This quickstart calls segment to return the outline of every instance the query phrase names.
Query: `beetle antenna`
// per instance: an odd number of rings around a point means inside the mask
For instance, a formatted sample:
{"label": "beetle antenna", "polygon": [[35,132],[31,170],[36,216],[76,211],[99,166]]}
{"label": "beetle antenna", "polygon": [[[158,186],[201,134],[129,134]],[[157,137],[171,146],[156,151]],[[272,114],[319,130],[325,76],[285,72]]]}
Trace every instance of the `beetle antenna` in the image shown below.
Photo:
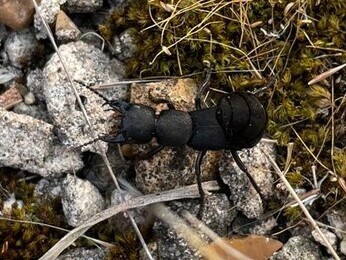
{"label": "beetle antenna", "polygon": [[281,71],[280,71],[272,78],[273,79],[269,81],[271,82],[268,82],[265,86],[251,92],[251,93],[255,95],[266,90],[274,85],[277,81],[279,75]]}
{"label": "beetle antenna", "polygon": [[108,105],[110,106],[117,111],[121,113],[123,111],[116,106],[114,101],[109,99],[98,91],[92,88],[92,87],[87,85],[83,82],[78,80],[74,80],[98,96],[105,101],[104,105]]}
{"label": "beetle antenna", "polygon": [[79,80],[75,80],[75,81],[83,86],[94,93],[101,98],[107,103],[110,103],[110,100],[102,94],[88,85],[87,85],[83,82]]}
{"label": "beetle antenna", "polygon": [[84,143],[80,145],[76,146],[70,149],[73,150],[78,150],[86,146],[94,143],[100,140],[101,140],[101,138],[105,137],[103,136],[98,136],[98,137],[90,141]]}

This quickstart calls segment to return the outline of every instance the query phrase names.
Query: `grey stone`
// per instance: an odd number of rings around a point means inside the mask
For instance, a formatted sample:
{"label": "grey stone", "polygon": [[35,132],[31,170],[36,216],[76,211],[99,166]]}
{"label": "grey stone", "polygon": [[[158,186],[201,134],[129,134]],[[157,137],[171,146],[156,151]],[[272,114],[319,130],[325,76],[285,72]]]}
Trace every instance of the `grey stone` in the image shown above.
{"label": "grey stone", "polygon": [[80,225],[88,219],[93,216],[97,213],[103,210],[105,205],[104,200],[100,193],[95,186],[92,185],[89,181],[78,178],[72,175],[68,174],[62,183],[62,201],[63,211],[69,225],[75,227]]}
{"label": "grey stone", "polygon": [[310,240],[300,236],[296,236],[290,238],[287,243],[283,246],[281,250],[274,254],[270,259],[273,260],[317,260],[321,259],[320,252],[318,246]]}
{"label": "grey stone", "polygon": [[55,33],[56,36],[59,41],[66,42],[77,39],[79,36],[81,32],[78,28],[68,16],[62,11],[60,11],[57,16],[56,22]]}
{"label": "grey stone", "polygon": [[277,222],[275,218],[273,217],[265,217],[265,218],[254,221],[251,219],[246,218],[244,215],[239,214],[234,220],[232,224],[232,231],[237,234],[246,235],[250,234],[263,235],[271,235],[271,232],[273,228],[277,226]]}
{"label": "grey stone", "polygon": [[[248,218],[258,218],[263,212],[263,206],[259,195],[252,186],[250,181],[247,177],[245,173],[241,170],[233,159],[231,152],[225,151],[220,160],[219,170],[222,180],[230,187],[231,195],[231,199],[236,205],[239,210]],[[245,149],[238,152],[240,158],[249,172],[252,176],[259,187],[262,193],[265,197],[269,197],[273,191],[272,187],[274,180],[270,171],[271,165],[265,156],[262,151],[265,151],[274,158],[275,154],[275,148],[273,144],[260,142],[258,145],[250,149]]]}
{"label": "grey stone", "polygon": [[133,36],[132,38],[131,33],[136,29],[130,28],[122,32],[119,36],[115,36],[113,39],[113,54],[115,54],[118,59],[123,60],[124,60],[133,56],[136,50],[136,46],[134,43]]}
{"label": "grey stone", "polygon": [[[154,221],[154,217],[150,211],[146,208],[138,208],[131,210],[127,211],[127,214],[131,214],[131,215],[139,227],[142,228],[147,227],[145,228],[151,227]],[[110,223],[115,227],[117,231],[121,233],[125,233],[129,230],[133,228],[128,216],[124,214],[118,214],[109,219]],[[121,190],[123,191],[119,192],[116,188],[111,194],[110,203],[111,206],[115,206],[121,203],[122,201],[131,199],[133,196],[126,191]]]}
{"label": "grey stone", "polygon": [[[337,235],[340,238],[344,238],[342,239],[346,240],[346,233],[345,235],[346,229],[346,215],[344,211],[338,210],[332,210],[326,214],[330,225],[334,227]],[[345,232],[340,232],[340,231],[344,231]]]}
{"label": "grey stone", "polygon": [[110,5],[111,9],[113,9],[120,6],[121,5],[125,3],[125,4],[130,1],[124,0],[107,0],[108,4]]}
{"label": "grey stone", "polygon": [[28,105],[23,102],[22,102],[18,104],[13,108],[13,112],[20,114],[28,115],[34,118],[42,120],[49,123],[50,122],[48,116],[47,111],[43,105],[42,103],[37,105]]}
{"label": "grey stone", "polygon": [[[81,82],[85,85],[91,85],[110,82],[116,82],[123,74],[123,65],[113,60],[109,60],[105,54],[92,46],[80,41],[59,46],[60,54],[65,60],[68,71],[74,81],[74,84],[79,94],[83,99],[85,108],[96,136],[104,135],[113,131],[115,126],[119,123],[114,116],[114,111],[107,111],[108,107],[102,107],[104,100],[84,86],[77,83],[76,81]],[[44,92],[48,110],[54,124],[57,128],[60,141],[66,145],[73,147],[77,147],[94,139],[90,134],[90,130],[85,120],[77,101],[73,90],[62,67],[61,62],[55,53],[44,67],[43,74],[45,82],[44,87]],[[126,99],[127,90],[127,86],[122,85],[101,92],[102,94],[110,99]],[[99,151],[94,143],[93,145],[84,146],[82,150]],[[105,150],[107,146],[107,143],[102,143]]]}
{"label": "grey stone", "polygon": [[103,6],[103,0],[67,0],[68,6],[68,10],[72,13],[90,13],[97,10],[98,9]]}
{"label": "grey stone", "polygon": [[[333,248],[336,249],[337,238],[335,234],[331,232],[324,228],[320,228],[321,231],[325,236]],[[316,242],[317,242],[326,247],[326,243],[325,242],[317,231],[318,230],[313,230],[311,233]]]}
{"label": "grey stone", "polygon": [[60,178],[42,178],[36,185],[34,191],[34,195],[38,197],[40,198],[38,199],[53,199],[57,198],[61,196],[61,191],[62,179]]}
{"label": "grey stone", "polygon": [[5,67],[1,65],[0,66],[0,84],[4,84],[9,82],[13,80],[16,76],[15,74],[10,71]]}
{"label": "grey stone", "polygon": [[[157,221],[155,224],[153,229],[157,238],[157,247],[159,251],[156,253],[163,259],[199,259],[201,258],[198,252],[190,247],[185,240],[177,235],[175,231],[162,221]],[[225,194],[213,194],[205,197],[205,208],[202,214],[202,220],[208,227],[221,236],[226,236],[231,228],[231,224],[237,212],[230,210],[230,204]],[[170,203],[170,208],[178,214],[185,210],[189,211],[193,214],[197,214],[199,207],[199,200],[185,200],[183,201],[177,201]]]}
{"label": "grey stone", "polygon": [[33,33],[29,30],[22,30],[24,31],[10,33],[6,40],[4,44],[4,49],[7,56],[9,60],[11,65],[20,68],[26,67],[30,64],[33,57],[37,52],[39,48],[39,44]]}
{"label": "grey stone", "polygon": [[[64,4],[67,0],[42,0],[39,5],[38,8],[41,15],[48,25],[52,24],[55,22],[56,16],[60,10],[60,5]],[[39,39],[46,39],[48,36],[45,26],[44,26],[40,17],[37,13],[35,13],[34,18],[34,25],[36,33],[36,37]]]}
{"label": "grey stone", "polygon": [[43,91],[43,73],[41,69],[37,68],[37,69],[29,71],[26,77],[26,86],[30,91],[34,93],[35,97],[40,101],[44,101],[45,99]]}
{"label": "grey stone", "polygon": [[[151,193],[184,186],[196,182],[196,178],[194,168],[194,163],[197,156],[197,152],[191,148],[185,146],[173,148],[166,147],[158,153],[147,160],[138,161],[135,166],[136,170],[136,186],[142,191],[146,193]],[[190,111],[195,109],[194,100],[197,87],[193,80],[189,79],[181,79],[179,80],[168,80],[156,83],[138,84],[133,84],[131,88],[131,102],[152,106],[158,112],[164,109],[167,109],[166,104],[156,104],[150,101],[149,94],[156,99],[170,99],[175,106],[177,110]],[[202,163],[201,170],[202,179],[212,179],[216,168],[219,152],[208,151]],[[133,145],[136,154],[142,154],[151,149],[152,145],[155,145],[153,140],[152,144],[146,145]]]}
{"label": "grey stone", "polygon": [[[110,189],[114,189],[115,185],[110,174],[108,169],[100,155],[93,153],[86,158],[86,166],[84,169],[85,178],[98,188],[101,192],[105,192]],[[109,144],[109,148],[107,152],[107,156],[113,171],[116,176],[120,176],[126,174],[130,166],[131,162],[129,161],[123,160],[119,154],[119,150],[117,146],[113,144]]]}
{"label": "grey stone", "polygon": [[[344,211],[340,210],[332,210],[326,214],[329,222],[331,226],[335,228],[335,234],[341,239],[339,249],[340,247],[340,252],[346,256],[346,215]],[[342,231],[344,232],[339,232]]]}
{"label": "grey stone", "polygon": [[69,250],[67,252],[61,255],[56,259],[58,260],[104,260],[106,255],[105,251],[100,248],[91,249],[81,248],[77,248]]}
{"label": "grey stone", "polygon": [[52,176],[58,176],[65,172],[70,172],[77,171],[83,167],[83,163],[81,159],[80,154],[75,151],[68,151],[58,143],[57,144],[53,132],[53,125],[26,115],[22,115],[0,109],[0,136],[1,140],[0,147],[0,165],[17,168],[42,175],[43,177]]}

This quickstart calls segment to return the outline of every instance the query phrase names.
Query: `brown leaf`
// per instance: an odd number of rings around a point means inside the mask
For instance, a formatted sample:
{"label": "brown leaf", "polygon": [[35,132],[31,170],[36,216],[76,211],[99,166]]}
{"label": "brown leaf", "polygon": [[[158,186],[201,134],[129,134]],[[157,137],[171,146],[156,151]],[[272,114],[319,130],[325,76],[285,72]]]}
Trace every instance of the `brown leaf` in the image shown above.
{"label": "brown leaf", "polygon": [[[264,260],[269,258],[275,252],[281,248],[283,244],[279,241],[268,237],[255,235],[251,235],[243,237],[239,236],[233,237],[229,239],[221,239],[226,243],[235,249],[239,251],[251,259],[258,260]],[[221,259],[234,260],[238,260],[231,256],[221,249],[217,244],[213,242],[210,246],[210,249],[215,251],[216,255],[217,253]]]}

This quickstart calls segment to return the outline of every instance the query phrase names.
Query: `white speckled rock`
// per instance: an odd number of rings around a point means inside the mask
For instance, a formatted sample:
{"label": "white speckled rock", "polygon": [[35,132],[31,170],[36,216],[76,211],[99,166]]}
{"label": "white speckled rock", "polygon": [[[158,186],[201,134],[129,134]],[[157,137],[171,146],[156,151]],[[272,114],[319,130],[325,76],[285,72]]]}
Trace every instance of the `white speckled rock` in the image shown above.
{"label": "white speckled rock", "polygon": [[57,16],[56,23],[55,31],[55,35],[56,35],[58,40],[65,42],[77,39],[81,33],[77,26],[73,23],[73,21],[62,11],[60,11]]}
{"label": "white speckled rock", "polygon": [[[321,228],[321,231],[325,236],[335,250],[336,250],[336,248],[337,238],[335,234],[328,230],[324,228]],[[326,244],[320,235],[317,231],[318,230],[313,230],[311,233],[316,242],[317,242],[326,247]]]}
{"label": "white speckled rock", "polygon": [[[55,22],[56,16],[60,10],[60,5],[64,4],[67,0],[42,0],[39,5],[38,8],[40,12],[41,15],[48,24],[52,24]],[[36,13],[34,16],[34,25],[36,32],[36,37],[39,39],[46,39],[48,36],[45,28],[39,15]]]}
{"label": "white speckled rock", "polygon": [[274,260],[303,260],[301,259],[308,260],[318,260],[322,259],[320,251],[317,245],[317,244],[306,238],[301,236],[296,236],[290,238],[280,251],[277,252],[269,259]]}
{"label": "white speckled rock", "polygon": [[95,11],[100,8],[103,4],[103,0],[67,0],[68,6],[68,10],[72,13],[87,13]]}
{"label": "white speckled rock", "polygon": [[11,64],[16,67],[19,68],[27,67],[30,63],[33,57],[38,50],[39,44],[33,33],[29,30],[25,30],[18,32],[12,32],[6,39],[4,45],[4,49]]}
{"label": "white speckled rock", "polygon": [[63,173],[77,171],[83,167],[83,163],[81,159],[80,154],[76,151],[69,151],[56,142],[53,130],[53,125],[47,123],[41,120],[36,119],[29,116],[18,114],[1,109],[0,110],[0,166],[4,166],[22,169],[34,173],[39,174],[44,177],[52,177],[59,176]]}
{"label": "white speckled rock", "polygon": [[95,186],[92,185],[89,181],[78,178],[72,175],[68,174],[62,183],[62,201],[63,211],[67,220],[68,224],[74,227],[81,225],[85,221],[97,213],[104,209],[104,200],[100,193]]}
{"label": "white speckled rock", "polygon": [[[110,132],[116,124],[113,111],[105,111],[110,107],[101,107],[105,101],[85,87],[75,81],[83,82],[86,86],[108,82],[117,82],[124,72],[122,64],[116,60],[111,60],[100,50],[92,46],[81,41],[64,44],[59,47],[60,52],[65,61],[68,71],[75,83],[76,88],[82,98],[92,126],[96,136],[102,135]],[[79,106],[71,86],[67,79],[66,74],[57,55],[55,53],[45,66],[43,72],[44,82],[44,93],[46,100],[48,112],[53,120],[53,123],[57,128],[60,141],[66,145],[75,147],[93,140],[81,110]],[[122,85],[105,91],[101,93],[110,99],[126,99],[127,86]],[[97,151],[96,145],[83,146],[83,151],[88,150]],[[107,145],[103,143],[105,150]]]}
{"label": "white speckled rock", "polygon": [[56,259],[59,260],[104,260],[105,258],[105,252],[103,249],[99,248],[93,249],[80,248],[76,248],[74,249],[68,250],[63,254]]}

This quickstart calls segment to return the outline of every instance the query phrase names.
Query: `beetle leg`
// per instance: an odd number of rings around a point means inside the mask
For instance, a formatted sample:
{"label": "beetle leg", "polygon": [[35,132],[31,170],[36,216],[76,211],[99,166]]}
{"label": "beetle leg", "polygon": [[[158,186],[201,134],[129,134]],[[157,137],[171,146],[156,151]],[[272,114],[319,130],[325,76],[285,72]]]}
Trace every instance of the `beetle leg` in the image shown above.
{"label": "beetle leg", "polygon": [[209,86],[210,83],[211,73],[210,63],[209,62],[205,64],[207,65],[206,72],[206,77],[204,81],[200,87],[199,85],[195,99],[195,105],[197,110],[201,109],[201,98],[204,93]]}
{"label": "beetle leg", "polygon": [[206,153],[205,149],[204,151],[199,151],[195,162],[195,171],[197,182],[197,184],[200,196],[200,206],[199,210],[197,214],[197,218],[200,219],[202,218],[202,214],[204,209],[205,203],[205,194],[202,187],[201,176],[201,166],[202,160]]}
{"label": "beetle leg", "polygon": [[122,133],[115,135],[108,135],[99,137],[99,140],[101,140],[105,142],[114,143],[122,143],[126,142],[126,140]]}
{"label": "beetle leg", "polygon": [[172,101],[168,99],[161,98],[157,98],[152,95],[151,91],[150,90],[148,94],[149,96],[149,100],[154,103],[156,104],[165,103],[166,103],[169,109],[171,109],[175,110],[175,107]]}
{"label": "beetle leg", "polygon": [[263,206],[264,204],[266,201],[266,200],[261,192],[261,191],[257,184],[253,178],[247,170],[245,166],[241,160],[236,150],[231,150],[231,153],[235,161],[240,169],[246,174],[252,185],[256,191],[259,195],[262,201]]}
{"label": "beetle leg", "polygon": [[106,101],[102,106],[108,105],[114,109],[115,110],[121,112],[119,113],[123,113],[129,109],[130,105],[130,104],[125,101],[121,100],[108,100],[110,101]]}

